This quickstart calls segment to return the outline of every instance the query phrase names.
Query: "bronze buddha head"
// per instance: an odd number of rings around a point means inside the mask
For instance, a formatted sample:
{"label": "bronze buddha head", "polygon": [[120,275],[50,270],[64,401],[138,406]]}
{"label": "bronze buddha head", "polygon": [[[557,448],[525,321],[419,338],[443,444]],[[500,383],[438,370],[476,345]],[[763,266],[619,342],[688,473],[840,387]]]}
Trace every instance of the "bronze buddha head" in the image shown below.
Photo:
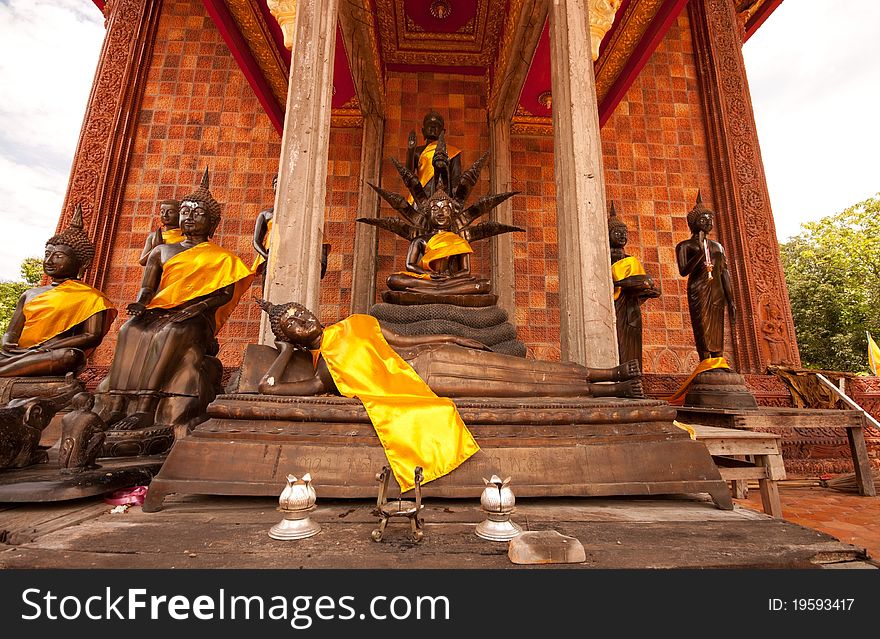
{"label": "bronze buddha head", "polygon": [[179,220],[181,230],[186,235],[203,235],[208,238],[212,237],[220,221],[220,205],[214,198],[210,192],[208,186],[209,181],[207,168],[206,168],[199,188],[193,193],[181,200]]}
{"label": "bronze buddha head", "polygon": [[46,244],[43,265],[44,273],[54,280],[61,280],[80,277],[85,269],[90,265],[95,253],[95,247],[83,229],[82,210],[81,204],[77,204],[72,220],[64,231],[51,237]]}

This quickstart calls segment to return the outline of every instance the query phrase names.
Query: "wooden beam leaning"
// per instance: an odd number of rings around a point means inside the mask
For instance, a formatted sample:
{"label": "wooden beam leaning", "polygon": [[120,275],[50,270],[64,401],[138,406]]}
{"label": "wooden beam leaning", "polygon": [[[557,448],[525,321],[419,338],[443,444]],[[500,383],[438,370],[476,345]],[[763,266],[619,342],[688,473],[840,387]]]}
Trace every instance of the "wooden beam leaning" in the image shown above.
{"label": "wooden beam leaning", "polygon": [[[269,253],[266,288],[268,299],[274,303],[300,302],[319,314],[321,257],[326,189],[336,26],[339,0],[303,0],[298,4],[293,36],[293,51],[279,166],[279,174],[270,244],[273,248]],[[260,343],[273,343],[272,335],[264,321],[261,327]]]}
{"label": "wooden beam leaning", "polygon": [[[490,159],[490,183],[493,194],[512,190],[510,135],[511,120],[515,110],[548,13],[547,0],[523,0],[511,18],[512,23],[508,25],[510,36],[505,35],[499,68],[496,69],[498,80],[490,101],[489,111]],[[490,242],[492,290],[498,295],[498,304],[512,319],[515,307],[514,259],[512,234],[507,233],[493,237]],[[513,205],[510,199],[495,208],[491,214],[491,220],[504,224],[513,225]]]}
{"label": "wooden beam leaning", "polygon": [[[341,0],[339,10],[339,22],[363,118],[361,164],[359,186],[358,217],[378,217],[380,204],[379,196],[367,183],[380,185],[385,111],[385,94],[384,79],[375,38],[374,17],[365,0]],[[355,223],[355,229],[351,300],[350,313],[367,313],[375,301],[376,283],[377,228],[369,225]]]}
{"label": "wooden beam leaning", "polygon": [[616,365],[618,360],[605,201],[605,191],[598,115],[588,20],[588,9],[585,0],[550,0],[550,39],[551,43],[554,147],[559,250],[561,359],[592,367],[608,367]]}

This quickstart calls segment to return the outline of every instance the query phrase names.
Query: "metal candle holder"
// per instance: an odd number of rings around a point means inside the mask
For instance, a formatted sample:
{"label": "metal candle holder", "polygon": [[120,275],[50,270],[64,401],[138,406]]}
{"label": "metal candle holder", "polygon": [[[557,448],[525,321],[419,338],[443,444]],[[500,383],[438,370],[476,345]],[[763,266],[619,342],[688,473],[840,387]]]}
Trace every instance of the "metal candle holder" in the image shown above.
{"label": "metal candle holder", "polygon": [[300,480],[293,475],[287,475],[287,484],[280,495],[278,510],[284,513],[284,519],[269,530],[269,537],[278,540],[293,540],[306,538],[317,534],[321,529],[320,525],[310,519],[309,514],[315,509],[316,493],[311,483],[310,473],[306,473]]}
{"label": "metal candle holder", "polygon": [[492,541],[508,541],[516,537],[522,532],[522,528],[514,522],[510,521],[510,515],[515,511],[515,497],[509,485],[511,476],[503,480],[494,474],[489,480],[483,479],[486,486],[481,495],[480,499],[482,508],[487,514],[487,519],[477,525],[475,533],[481,538]]}

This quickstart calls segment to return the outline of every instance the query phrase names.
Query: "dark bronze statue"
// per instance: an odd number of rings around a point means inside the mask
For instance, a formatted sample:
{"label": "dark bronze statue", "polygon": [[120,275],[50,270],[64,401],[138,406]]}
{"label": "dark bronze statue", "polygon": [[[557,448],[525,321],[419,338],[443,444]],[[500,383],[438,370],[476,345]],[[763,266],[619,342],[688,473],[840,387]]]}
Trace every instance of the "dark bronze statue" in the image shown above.
{"label": "dark bronze statue", "polygon": [[20,468],[48,461],[48,452],[39,446],[43,431],[49,424],[56,413],[70,403],[75,394],[82,391],[83,387],[82,383],[74,377],[73,373],[68,373],[63,383],[52,396],[13,399],[0,409],[0,469]]}
{"label": "dark bronze statue", "polygon": [[142,267],[146,265],[149,254],[155,246],[167,243],[176,243],[183,240],[183,235],[179,226],[179,214],[180,202],[175,199],[168,199],[160,202],[159,217],[161,225],[152,233],[147,238],[143,250],[139,259],[139,263]]}
{"label": "dark bronze statue", "polygon": [[111,303],[102,293],[78,279],[94,257],[94,246],[83,229],[81,206],[78,205],[70,225],[61,233],[50,238],[46,244],[42,271],[52,280],[50,284],[29,289],[20,296],[6,332],[2,337],[2,348],[0,352],[0,377],[56,376],[79,371],[84,367],[88,356],[101,342],[117,314]]}
{"label": "dark bronze statue", "polygon": [[492,222],[472,223],[517,192],[510,192],[485,196],[466,209],[464,205],[488,157],[488,152],[460,177],[454,190],[447,190],[448,172],[445,138],[441,132],[433,157],[435,176],[439,178],[438,188],[429,196],[415,175],[392,159],[413,197],[413,204],[399,195],[371,185],[401,216],[403,220],[388,218],[358,218],[358,222],[370,224],[390,231],[410,241],[406,259],[406,271],[391,274],[386,282],[390,290],[437,296],[436,302],[441,303],[448,300],[449,296],[488,294],[491,290],[491,282],[472,276],[470,270],[471,242],[513,231],[523,231],[518,227]]}
{"label": "dark bronze statue", "polygon": [[461,162],[460,151],[456,148],[446,144],[446,175],[441,175],[435,170],[434,156],[440,137],[445,134],[445,123],[443,117],[438,113],[432,110],[423,117],[422,133],[425,143],[416,147],[416,131],[411,131],[408,138],[406,168],[418,177],[427,197],[433,195],[441,180],[445,180],[444,187],[448,192],[452,192],[461,177]]}
{"label": "dark bronze statue", "polygon": [[114,431],[148,428],[155,422],[170,426],[190,428],[204,419],[204,409],[220,389],[221,364],[215,357],[219,350],[216,335],[252,278],[252,271],[234,254],[210,241],[220,221],[220,205],[208,190],[208,174],[206,169],[200,188],[180,202],[180,225],[185,237],[181,243],[160,245],[149,254],[137,300],[127,306],[131,318],[121,328],[109,373],[97,388],[98,412]]}
{"label": "dark bronze statue", "polygon": [[711,358],[723,357],[724,343],[725,311],[729,313],[731,325],[735,324],[736,308],[733,298],[731,282],[723,246],[707,236],[713,229],[715,213],[703,205],[701,197],[698,193],[696,204],[687,216],[687,222],[692,234],[690,238],[679,243],[675,248],[679,274],[687,277],[687,299],[696,348],[701,361]]}
{"label": "dark bronze statue", "polygon": [[628,241],[628,228],[617,216],[615,208],[612,202],[608,225],[614,294],[619,362],[638,361],[640,369],[643,369],[642,331],[642,319],[641,306],[648,299],[659,297],[660,292],[637,258],[624,252],[624,248]]}
{"label": "dark bronze statue", "polygon": [[[635,360],[610,369],[593,369],[570,363],[534,360],[492,352],[476,341],[451,335],[399,335],[380,326],[385,340],[415,371],[437,395],[449,397],[576,397],[643,397],[640,371]],[[283,395],[309,395],[338,392],[332,377],[320,354],[314,364],[310,351],[320,351],[324,328],[315,315],[298,303],[276,305],[260,302],[261,307],[268,313],[279,354],[261,380],[258,388],[262,394]]]}
{"label": "dark bronze statue", "polygon": [[71,401],[71,411],[61,418],[61,425],[62,431],[59,452],[59,466],[63,472],[74,473],[97,467],[95,460],[101,451],[105,438],[106,423],[92,410],[94,403],[94,396],[87,392],[82,392],[75,395]]}

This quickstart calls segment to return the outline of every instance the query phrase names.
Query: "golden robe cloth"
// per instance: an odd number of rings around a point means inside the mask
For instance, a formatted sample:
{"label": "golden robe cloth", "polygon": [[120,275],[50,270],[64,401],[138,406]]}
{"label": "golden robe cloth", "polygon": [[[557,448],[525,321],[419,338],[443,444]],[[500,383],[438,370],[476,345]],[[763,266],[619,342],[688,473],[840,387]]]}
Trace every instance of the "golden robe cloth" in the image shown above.
{"label": "golden robe cloth", "polygon": [[173,256],[165,263],[158,290],[151,301],[147,304],[147,308],[172,309],[192,299],[207,295],[231,284],[235,284],[234,294],[230,301],[215,311],[215,334],[219,332],[243,294],[251,284],[254,274],[237,255],[209,241],[185,250]]}
{"label": "golden robe cloth", "polygon": [[[436,150],[437,142],[435,141],[426,145],[419,157],[417,164],[417,172],[421,185],[425,186],[433,179],[434,175],[433,158]],[[448,157],[450,161],[455,157],[459,155],[461,151],[455,147],[447,144],[446,148]],[[407,196],[407,200],[411,205],[414,200],[411,194]]]}
{"label": "golden robe cloth", "polygon": [[69,279],[35,296],[23,306],[25,324],[18,341],[19,347],[26,348],[38,345],[68,330],[97,313],[106,310],[111,311],[112,319],[116,317],[117,311],[108,298],[100,291],[80,281]]}
{"label": "golden robe cloth", "polygon": [[408,363],[399,356],[384,339],[378,321],[371,316],[356,314],[325,328],[320,350],[339,392],[345,397],[358,397],[365,407],[386,454],[392,471],[403,493],[414,488],[414,468],[422,466],[425,483],[446,475],[480,449],[463,421],[451,399],[438,397],[417,374]]}
{"label": "golden robe cloth", "polygon": [[[427,242],[424,253],[419,263],[420,267],[427,270],[432,271],[431,262],[448,257],[469,253],[474,253],[471,245],[462,237],[454,233],[446,231],[442,231],[432,236]],[[408,271],[404,271],[399,273],[422,279],[430,279],[432,274],[428,273],[421,274]]]}
{"label": "golden robe cloth", "polygon": [[700,362],[700,363],[691,374],[673,395],[661,398],[671,404],[678,405],[682,404],[687,391],[694,379],[698,374],[708,370],[719,369],[728,369],[730,368],[724,357],[717,357],[713,358],[708,358]]}
{"label": "golden robe cloth", "polygon": [[178,243],[184,240],[185,236],[182,232],[180,228],[170,228],[162,231],[163,242],[166,244],[171,244]]}
{"label": "golden robe cloth", "polygon": [[[612,263],[611,271],[613,283],[616,283],[631,276],[638,275],[646,275],[644,268],[637,258],[632,255]],[[621,293],[621,287],[615,285],[614,292],[614,300],[618,299]]]}
{"label": "golden robe cloth", "polygon": [[[261,242],[262,247],[267,251],[269,250],[270,236],[273,224],[273,219],[268,219],[266,230]],[[261,255],[257,254],[251,268],[254,271],[267,260]]]}

